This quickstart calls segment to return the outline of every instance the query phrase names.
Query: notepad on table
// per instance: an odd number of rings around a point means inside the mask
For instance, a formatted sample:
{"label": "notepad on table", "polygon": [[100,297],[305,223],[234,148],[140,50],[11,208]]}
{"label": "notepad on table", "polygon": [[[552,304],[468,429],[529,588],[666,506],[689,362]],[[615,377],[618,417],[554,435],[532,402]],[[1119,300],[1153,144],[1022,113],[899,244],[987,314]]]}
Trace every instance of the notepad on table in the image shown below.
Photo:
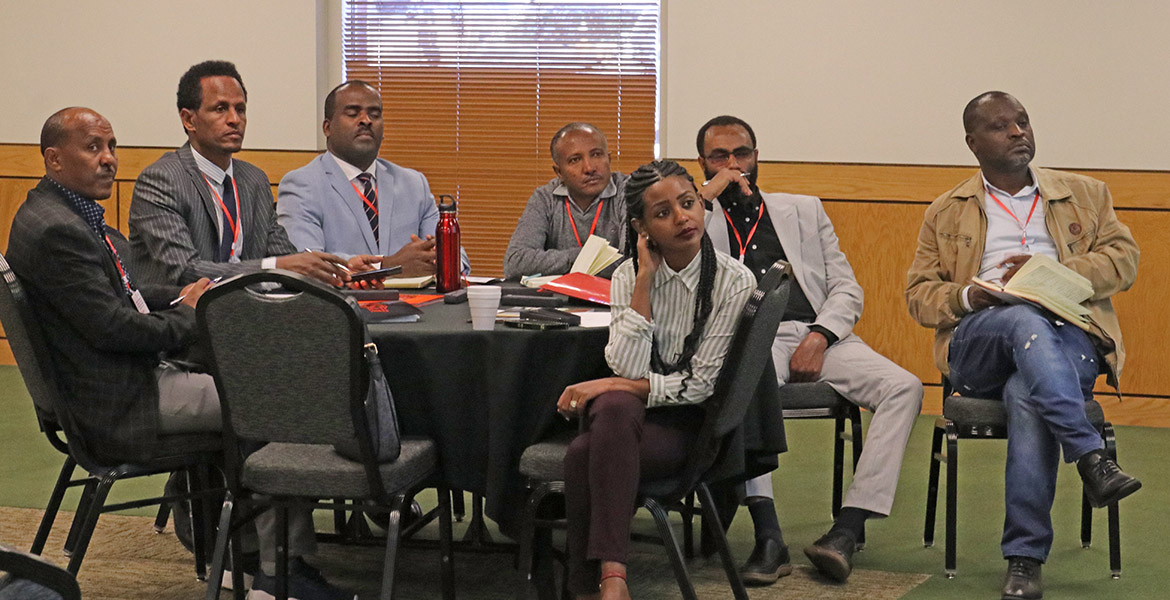
{"label": "notepad on table", "polygon": [[405,289],[416,289],[426,287],[432,284],[435,279],[433,275],[424,275],[426,276],[408,277],[394,277],[386,278],[383,282],[384,287],[388,288]]}

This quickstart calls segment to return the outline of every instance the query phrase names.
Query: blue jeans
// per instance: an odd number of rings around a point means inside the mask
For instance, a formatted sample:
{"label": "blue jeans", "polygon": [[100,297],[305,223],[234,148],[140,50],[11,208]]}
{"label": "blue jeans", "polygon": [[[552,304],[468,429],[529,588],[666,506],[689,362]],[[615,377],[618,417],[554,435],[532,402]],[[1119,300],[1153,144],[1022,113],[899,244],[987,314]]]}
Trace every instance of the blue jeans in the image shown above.
{"label": "blue jeans", "polygon": [[958,393],[975,397],[1002,397],[1007,414],[1008,445],[1005,473],[1005,524],[1001,546],[1004,556],[1023,556],[1045,561],[1051,547],[1053,532],[1050,516],[1061,449],[1067,462],[1072,462],[1091,451],[1103,447],[1102,437],[1085,416],[1084,402],[1092,397],[1092,389],[1099,370],[1099,357],[1091,339],[1081,328],[1059,322],[1047,312],[1027,304],[987,308],[964,317],[955,331],[949,349],[950,381]]}

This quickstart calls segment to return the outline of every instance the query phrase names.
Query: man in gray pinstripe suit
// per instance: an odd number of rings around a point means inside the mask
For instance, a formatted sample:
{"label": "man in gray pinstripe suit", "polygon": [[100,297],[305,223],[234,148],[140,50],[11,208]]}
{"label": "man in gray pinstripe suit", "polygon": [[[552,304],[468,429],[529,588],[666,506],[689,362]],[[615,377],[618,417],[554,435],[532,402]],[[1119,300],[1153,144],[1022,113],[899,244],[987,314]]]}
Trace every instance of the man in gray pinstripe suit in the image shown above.
{"label": "man in gray pinstripe suit", "polygon": [[246,92],[235,66],[225,61],[209,61],[193,66],[181,79],[178,92],[178,111],[189,141],[177,150],[168,153],[142,171],[135,184],[129,216],[129,232],[135,263],[144,281],[173,284],[250,272],[264,268],[281,268],[312,276],[332,286],[348,282],[348,270],[369,270],[368,257],[356,257],[349,261],[321,252],[298,252],[276,219],[268,176],[255,166],[231,156],[241,149],[246,123]]}
{"label": "man in gray pinstripe suit", "polygon": [[[230,276],[267,268],[282,268],[310,276],[337,287],[348,282],[350,270],[368,270],[379,257],[360,255],[348,261],[324,252],[298,252],[276,219],[268,176],[255,166],[231,156],[241,149],[246,123],[246,90],[234,64],[224,61],[206,61],[191,67],[180,79],[177,95],[178,112],[189,141],[174,152],[169,152],[141,172],[135,184],[129,218],[130,237],[136,269],[145,281],[174,284],[206,277]],[[311,509],[289,512],[290,596],[303,600],[353,598],[326,582],[318,571],[301,558],[316,551]],[[255,518],[260,542],[259,565],[249,598],[269,598],[274,590],[276,519],[270,510]],[[256,559],[255,553],[245,557],[248,564]]]}

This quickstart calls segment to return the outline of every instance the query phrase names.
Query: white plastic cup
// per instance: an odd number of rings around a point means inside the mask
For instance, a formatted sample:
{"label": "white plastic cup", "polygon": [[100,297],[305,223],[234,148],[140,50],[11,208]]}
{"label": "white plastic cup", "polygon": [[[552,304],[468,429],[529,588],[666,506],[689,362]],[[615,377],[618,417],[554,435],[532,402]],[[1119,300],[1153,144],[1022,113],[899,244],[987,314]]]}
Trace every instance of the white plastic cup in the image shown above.
{"label": "white plastic cup", "polygon": [[502,291],[500,286],[474,285],[467,288],[467,295],[472,321],[472,329],[477,330],[493,330],[501,297]]}

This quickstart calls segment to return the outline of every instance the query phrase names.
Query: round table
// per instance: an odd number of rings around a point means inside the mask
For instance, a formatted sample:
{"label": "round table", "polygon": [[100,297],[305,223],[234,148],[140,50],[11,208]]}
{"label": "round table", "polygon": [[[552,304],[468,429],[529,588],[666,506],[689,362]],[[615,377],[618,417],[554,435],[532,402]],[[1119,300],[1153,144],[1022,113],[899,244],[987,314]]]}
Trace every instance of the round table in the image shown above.
{"label": "round table", "polygon": [[417,323],[369,324],[370,333],[377,346],[394,399],[402,435],[426,435],[437,443],[445,482],[451,487],[484,494],[486,515],[496,520],[508,519],[524,498],[523,481],[518,471],[519,459],[524,449],[557,424],[556,401],[566,385],[610,374],[603,354],[609,329],[573,327],[549,330],[521,330],[497,324],[493,331],[473,331],[468,304],[449,305],[438,302],[422,307],[423,315]]}

